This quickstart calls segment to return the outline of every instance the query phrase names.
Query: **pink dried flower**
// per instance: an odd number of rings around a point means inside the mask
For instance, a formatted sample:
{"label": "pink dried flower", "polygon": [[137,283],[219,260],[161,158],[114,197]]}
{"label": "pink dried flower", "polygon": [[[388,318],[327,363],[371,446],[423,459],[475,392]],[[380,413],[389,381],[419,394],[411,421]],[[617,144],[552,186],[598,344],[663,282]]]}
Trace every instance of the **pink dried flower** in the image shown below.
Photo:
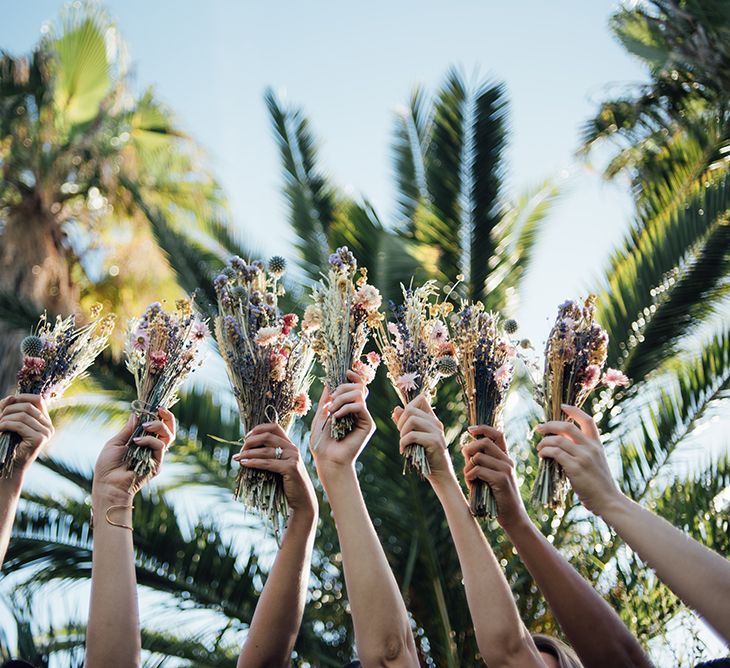
{"label": "pink dried flower", "polygon": [[150,369],[152,373],[158,373],[166,364],[168,360],[167,354],[163,351],[154,351],[149,354]]}
{"label": "pink dried flower", "polygon": [[137,328],[134,333],[132,339],[134,349],[139,351],[143,351],[147,348],[149,341],[149,335],[146,329],[142,328]]}
{"label": "pink dried flower", "polygon": [[494,375],[494,379],[497,384],[504,384],[508,383],[511,377],[512,369],[510,363],[504,363],[497,369]]}
{"label": "pink dried flower", "polygon": [[297,325],[299,320],[297,314],[290,313],[283,316],[282,334],[288,335],[291,331]]}
{"label": "pink dried flower", "polygon": [[618,386],[624,387],[628,385],[630,381],[628,377],[620,371],[609,367],[604,374],[601,382],[611,388]]}
{"label": "pink dried flower", "polygon": [[366,311],[375,311],[382,305],[382,297],[377,288],[369,284],[365,284],[358,289],[353,300],[353,305],[362,307]]}
{"label": "pink dried flower", "polygon": [[367,361],[371,366],[376,367],[380,364],[381,360],[380,356],[377,352],[371,351],[366,356]]}
{"label": "pink dried flower", "polygon": [[415,390],[417,386],[415,381],[420,377],[418,373],[414,372],[410,372],[400,375],[396,381],[397,387],[403,392],[409,392]]}
{"label": "pink dried flower", "polygon": [[448,337],[448,332],[445,326],[442,321],[438,320],[434,320],[431,325],[430,336],[431,341],[436,344],[440,345],[445,343]]}
{"label": "pink dried flower", "polygon": [[374,379],[376,374],[375,369],[371,365],[367,364],[360,360],[356,360],[353,365],[353,371],[360,376],[363,381],[366,385],[371,383]]}
{"label": "pink dried flower", "polygon": [[271,377],[276,382],[282,382],[286,377],[287,357],[277,352],[272,352],[270,359],[271,365]]}
{"label": "pink dried flower", "polygon": [[193,340],[197,342],[201,342],[206,339],[209,333],[208,328],[205,323],[201,322],[197,322],[192,326],[191,332]]}
{"label": "pink dried flower", "polygon": [[265,327],[258,330],[255,341],[258,345],[263,346],[272,345],[282,334],[282,328],[275,326]]}
{"label": "pink dried flower", "polygon": [[592,389],[597,385],[600,379],[601,371],[600,366],[593,364],[595,365],[588,365],[583,372],[582,376],[580,379],[581,384],[587,389]]}
{"label": "pink dried flower", "polygon": [[311,407],[311,400],[306,392],[301,392],[293,398],[292,409],[293,413],[298,416],[302,416],[308,413]]}

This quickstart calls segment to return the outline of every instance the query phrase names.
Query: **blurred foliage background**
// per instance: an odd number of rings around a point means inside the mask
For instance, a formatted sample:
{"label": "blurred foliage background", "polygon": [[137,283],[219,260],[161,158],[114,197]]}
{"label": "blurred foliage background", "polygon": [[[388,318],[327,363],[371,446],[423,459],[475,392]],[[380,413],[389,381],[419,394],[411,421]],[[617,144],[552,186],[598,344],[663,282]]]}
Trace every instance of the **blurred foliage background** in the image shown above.
{"label": "blurred foliage background", "polygon": [[[580,156],[607,155],[606,179],[627,178],[636,205],[632,222],[595,283],[600,320],[610,333],[609,363],[633,379],[629,389],[597,395],[593,405],[621,489],[705,544],[727,556],[730,467],[726,453],[698,452],[694,434],[727,410],[730,369],[728,302],[730,267],[730,5],[722,0],[653,0],[617,10],[609,26],[626,50],[642,61],[650,80],[602,103],[578,139]],[[199,149],[152,90],[133,94],[124,44],[112,20],[99,5],[74,3],[29,54],[1,53],[0,69],[0,385],[10,388],[18,365],[17,344],[41,310],[68,313],[100,300],[123,321],[152,301],[199,289],[202,308],[211,309],[211,278],[230,255],[251,256],[239,239],[222,191]],[[329,251],[348,244],[386,297],[396,297],[400,280],[435,278],[445,283],[464,273],[463,294],[513,316],[520,287],[560,193],[553,179],[513,196],[506,187],[509,98],[504,82],[491,79],[476,81],[451,68],[435,90],[413,89],[393,121],[392,152],[398,220],[385,222],[365,197],[354,197],[334,184],[321,160],[313,124],[303,109],[269,91],[264,96],[281,161],[281,184],[299,261],[290,270],[289,296],[300,311]],[[239,424],[221,382],[206,375],[190,388],[176,409],[181,431],[170,473],[134,512],[137,576],[142,592],[146,666],[233,666],[264,580],[270,541],[240,540],[240,535],[261,536],[262,524],[231,501],[233,449],[206,437],[239,438]],[[403,475],[390,413],[396,399],[380,374],[369,397],[379,432],[358,465],[368,507],[408,606],[424,666],[475,666],[477,653],[457,560],[440,506],[427,484]],[[38,462],[49,475],[48,492],[25,492],[0,586],[14,623],[0,635],[0,658],[17,652],[38,665],[82,665],[84,638],[83,610],[51,615],[42,608],[68,591],[82,591],[90,576],[91,550],[87,504],[92,472],[52,456]],[[609,602],[646,646],[662,637],[674,621],[692,616],[604,524],[574,504],[558,514],[531,508],[534,521]],[[313,563],[311,595],[296,652],[296,665],[341,666],[352,658],[353,640],[335,527],[324,503]],[[55,421],[119,421],[133,393],[117,340],[90,378],[56,409]],[[542,597],[497,526],[484,527],[508,577],[523,618],[531,632],[560,633]],[[525,435],[539,414],[526,383],[517,384],[506,428],[526,494],[536,473],[536,456]],[[455,447],[464,421],[458,391],[447,384],[438,396],[438,410]],[[186,512],[195,495],[213,496],[221,509],[214,520]],[[306,424],[295,435],[306,443]],[[689,449],[696,465],[684,466]],[[213,350],[209,366],[220,365]]]}

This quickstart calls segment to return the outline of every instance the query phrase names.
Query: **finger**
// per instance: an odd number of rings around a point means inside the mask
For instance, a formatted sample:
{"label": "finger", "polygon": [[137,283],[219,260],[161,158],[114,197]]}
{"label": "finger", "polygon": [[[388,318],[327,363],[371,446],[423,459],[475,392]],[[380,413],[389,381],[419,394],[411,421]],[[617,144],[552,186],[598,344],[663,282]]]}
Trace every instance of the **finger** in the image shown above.
{"label": "finger", "polygon": [[234,460],[238,461],[251,458],[287,459],[291,458],[292,452],[283,450],[277,458],[277,448],[272,446],[268,446],[266,447],[260,447],[253,449],[242,450],[242,451],[232,456]]}
{"label": "finger", "polygon": [[549,421],[539,425],[535,429],[536,432],[543,434],[553,434],[562,435],[577,443],[587,443],[586,437],[575,424],[565,421]]}
{"label": "finger", "polygon": [[262,458],[252,459],[247,458],[239,460],[242,467],[264,470],[267,470],[282,474],[286,471],[289,465],[284,460],[272,459],[264,459]]}
{"label": "finger", "polygon": [[425,419],[427,419],[433,415],[432,413],[429,414],[413,404],[413,402],[408,403],[400,415],[398,423],[398,428],[401,429],[403,424],[407,420],[412,416],[419,416]]}
{"label": "finger", "polygon": [[391,416],[394,422],[398,425],[400,418],[405,410],[401,406],[396,406],[393,410]]}
{"label": "finger", "polygon": [[407,446],[420,445],[427,449],[430,446],[442,448],[442,446],[432,433],[416,431],[412,431],[402,437],[399,442],[400,451],[402,454]]}
{"label": "finger", "polygon": [[504,460],[486,453],[476,453],[472,459],[473,466],[480,466],[494,471],[503,472],[509,472],[511,467],[509,463],[504,461]]}
{"label": "finger", "polygon": [[41,410],[45,408],[45,402],[40,395],[27,393],[23,393],[14,396],[15,403],[19,401],[32,404]]}
{"label": "finger", "polygon": [[164,442],[160,439],[150,435],[143,435],[132,439],[133,443],[138,446],[146,447],[154,451],[162,451],[166,448]]}
{"label": "finger", "polygon": [[422,393],[412,400],[411,404],[416,408],[420,409],[428,414],[433,412],[430,400],[424,393]]}
{"label": "finger", "polygon": [[2,413],[6,407],[12,405],[12,404],[14,400],[14,396],[10,395],[0,400],[0,414],[3,414]]}
{"label": "finger", "polygon": [[0,420],[0,431],[12,432],[18,435],[21,439],[34,445],[38,443],[39,439],[39,434],[24,423],[16,419],[4,418]]}
{"label": "finger", "polygon": [[360,387],[361,391],[365,390],[366,384],[363,378],[353,370],[347,370],[346,375],[347,379],[351,381],[351,383]]}
{"label": "finger", "polygon": [[476,480],[481,480],[489,484],[493,484],[497,479],[498,473],[492,469],[482,466],[473,466],[469,471],[465,471],[464,475],[466,482],[472,482]]}
{"label": "finger", "polygon": [[330,414],[336,414],[341,407],[349,403],[363,402],[363,394],[358,390],[336,395],[331,404],[330,409]]}
{"label": "finger", "polygon": [[411,431],[419,431],[428,433],[437,430],[437,427],[432,420],[428,420],[418,415],[410,415],[402,424],[400,428],[401,436]]}
{"label": "finger", "polygon": [[286,433],[278,422],[272,422],[270,423],[264,423],[256,426],[251,429],[246,436],[247,438],[253,435],[268,434],[279,436],[279,437],[288,438]]}
{"label": "finger", "polygon": [[543,449],[547,447],[554,447],[559,448],[569,454],[574,455],[577,453],[579,446],[571,440],[562,436],[554,435],[550,435],[542,439],[537,446],[538,453]]}
{"label": "finger", "polygon": [[44,436],[49,436],[49,428],[25,411],[22,411],[14,414],[3,416],[3,420],[10,420],[16,422],[21,423],[30,429],[32,433],[38,434]]}
{"label": "finger", "polygon": [[476,438],[482,436],[486,436],[500,448],[503,452],[507,452],[506,444],[503,432],[489,425],[477,425],[468,427],[469,433]]}
{"label": "finger", "polygon": [[577,423],[584,434],[590,438],[596,440],[600,440],[600,434],[596,424],[592,417],[577,407],[566,404],[561,404],[562,411]]}
{"label": "finger", "polygon": [[155,420],[142,423],[142,426],[147,433],[156,435],[161,441],[167,445],[171,443],[173,436],[168,426],[161,420]]}
{"label": "finger", "polygon": [[483,438],[469,443],[462,448],[462,451],[465,458],[470,458],[480,452],[482,452],[501,459],[508,456],[500,449],[498,445],[488,438]]}
{"label": "finger", "polygon": [[296,447],[286,436],[282,437],[277,434],[265,433],[260,433],[246,438],[245,442],[240,452],[245,452],[266,447],[274,448],[279,447],[286,451],[298,450]]}
{"label": "finger", "polygon": [[359,401],[357,402],[349,403],[345,405],[338,410],[333,413],[333,417],[340,418],[346,415],[360,415],[366,412],[366,407],[363,401]]}
{"label": "finger", "polygon": [[33,404],[25,402],[14,402],[2,411],[2,415],[5,416],[21,413],[25,413],[31,416],[40,422],[46,421],[46,417],[42,411]]}
{"label": "finger", "polygon": [[317,406],[317,410],[312,424],[312,434],[319,433],[328,419],[330,414],[331,403],[328,399],[325,401],[321,398]]}
{"label": "finger", "polygon": [[166,426],[171,436],[169,445],[176,437],[176,418],[172,412],[165,408],[160,408],[158,411],[159,416],[163,422]]}
{"label": "finger", "polygon": [[564,450],[558,447],[548,446],[538,452],[538,456],[543,459],[553,459],[556,461],[567,471],[575,461],[573,457]]}

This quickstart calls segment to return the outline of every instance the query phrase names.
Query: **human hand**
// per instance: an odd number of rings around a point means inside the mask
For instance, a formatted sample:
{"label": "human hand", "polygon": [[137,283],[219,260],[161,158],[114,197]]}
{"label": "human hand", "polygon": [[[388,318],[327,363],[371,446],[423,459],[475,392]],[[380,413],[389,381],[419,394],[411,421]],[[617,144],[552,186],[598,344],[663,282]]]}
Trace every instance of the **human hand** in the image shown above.
{"label": "human hand", "polygon": [[282,476],[285,497],[292,514],[301,514],[312,518],[317,515],[317,501],[312,483],[303,461],[299,450],[279,424],[270,423],[256,426],[247,435],[240,453],[233,456],[243,467],[277,473]]}
{"label": "human hand", "polygon": [[395,407],[392,416],[400,432],[400,451],[402,455],[408,446],[419,445],[424,447],[431,472],[427,477],[429,481],[434,487],[449,481],[456,480],[451,459],[449,455],[446,443],[443,425],[435,414],[429,401],[422,393],[415,398],[404,407]]}
{"label": "human hand", "polygon": [[0,431],[13,432],[23,440],[16,446],[13,470],[22,475],[37,457],[42,449],[48,442],[55,432],[45,400],[39,395],[31,394],[20,394],[6,397],[0,401]]}
{"label": "human hand", "polygon": [[508,529],[528,519],[515,474],[514,462],[508,453],[503,433],[495,428],[487,425],[469,427],[468,431],[474,440],[462,447],[465,461],[464,475],[468,485],[472,486],[477,479],[488,484],[496,502],[498,522],[503,528]]}
{"label": "human hand", "polygon": [[564,421],[549,421],[536,427],[537,432],[547,434],[537,446],[539,456],[543,458],[552,458],[562,466],[574,490],[585,507],[595,514],[600,515],[607,505],[619,498],[621,494],[612,476],[596,424],[588,414],[576,407],[563,404],[562,409],[575,423]]}
{"label": "human hand", "polygon": [[[310,447],[320,479],[324,480],[330,473],[347,469],[354,469],[354,463],[375,431],[375,425],[366,405],[367,387],[361,377],[353,371],[347,371],[347,378],[350,382],[339,386],[332,394],[325,388],[320,399],[310,435]],[[337,441],[331,435],[328,423],[330,416],[341,417],[351,415],[355,419],[354,429],[341,440]]]}
{"label": "human hand", "polygon": [[[95,467],[92,492],[92,496],[105,499],[115,505],[130,505],[134,496],[148,480],[137,481],[138,487],[131,489],[135,479],[135,473],[129,470],[127,464],[124,460],[127,444],[134,431],[138,421],[137,415],[132,413],[123,429],[106,443],[99,454]],[[143,423],[146,434],[134,439],[135,445],[148,447],[152,452],[154,467],[153,477],[159,473],[166,450],[175,438],[176,428],[175,418],[169,410],[160,407],[158,414],[160,419]]]}

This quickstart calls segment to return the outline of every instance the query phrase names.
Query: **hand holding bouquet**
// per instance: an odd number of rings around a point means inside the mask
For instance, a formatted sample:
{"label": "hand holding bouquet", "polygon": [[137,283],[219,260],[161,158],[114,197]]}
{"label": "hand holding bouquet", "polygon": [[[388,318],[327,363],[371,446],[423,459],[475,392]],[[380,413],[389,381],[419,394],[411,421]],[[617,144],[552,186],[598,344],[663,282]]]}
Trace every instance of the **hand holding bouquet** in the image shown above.
{"label": "hand holding bouquet", "polygon": [[[434,281],[430,281],[415,289],[402,287],[404,301],[402,305],[391,305],[393,320],[385,324],[379,321],[376,333],[376,341],[388,371],[388,376],[404,407],[420,394],[424,394],[430,403],[441,378],[453,375],[457,370],[454,345],[450,342],[445,318],[454,307],[448,302],[438,302],[439,289]],[[424,448],[420,445],[414,444],[404,449],[404,473],[411,468],[423,478],[430,474],[430,468]]]}
{"label": "hand holding bouquet", "polygon": [[[561,405],[566,404],[580,408],[595,388],[602,383],[611,387],[628,384],[628,379],[619,371],[610,368],[601,376],[607,354],[608,334],[594,319],[595,311],[595,296],[590,296],[585,302],[567,301],[559,306],[557,319],[548,337],[545,350],[544,373],[541,396],[544,404],[546,420],[551,421],[564,419]],[[552,508],[563,507],[568,487],[567,479],[561,466],[552,458],[541,458],[537,478],[532,494],[537,501]]]}
{"label": "hand holding bouquet", "polygon": [[[309,338],[297,332],[298,318],[295,314],[282,314],[278,306],[278,298],[285,293],[279,281],[286,267],[283,258],[273,257],[267,266],[258,260],[248,263],[235,256],[214,282],[219,312],[215,320],[215,333],[238,406],[244,434],[248,435],[253,428],[268,423],[278,423],[286,435],[295,417],[305,415],[311,406],[308,394],[313,356]],[[242,467],[237,476],[234,494],[248,505],[266,514],[278,532],[280,522],[288,513],[281,475],[273,470]]]}
{"label": "hand holding bouquet", "polygon": [[[77,329],[75,316],[58,317],[53,324],[48,321],[45,315],[41,317],[35,333],[24,338],[20,345],[24,364],[17,375],[17,394],[32,394],[41,396],[50,403],[60,398],[73,381],[83,376],[100,352],[106,347],[114,325],[114,316],[100,317],[102,306],[97,304],[90,311],[90,322]],[[22,439],[14,432],[0,432],[0,472],[5,478],[11,477],[16,448]]]}
{"label": "hand holding bouquet", "polygon": [[[453,341],[456,348],[459,366],[458,379],[462,389],[465,404],[467,408],[469,425],[474,427],[487,426],[501,429],[502,414],[512,380],[517,347],[510,339],[508,333],[516,332],[516,323],[510,319],[503,325],[498,314],[486,311],[480,302],[470,304],[465,302],[453,321]],[[470,505],[472,514],[478,517],[495,517],[497,509],[494,497],[487,483],[475,478],[470,487]],[[474,439],[467,431],[462,438],[462,447]]]}
{"label": "hand holding bouquet", "polygon": [[141,319],[131,319],[125,351],[127,367],[134,376],[138,399],[133,404],[133,409],[137,415],[137,423],[127,444],[124,460],[134,475],[130,489],[137,487],[155,473],[156,462],[153,451],[144,445],[137,445],[135,440],[148,435],[144,423],[159,420],[159,409],[168,409],[178,401],[178,389],[197,364],[200,345],[208,336],[208,327],[194,311],[191,300],[184,299],[176,302],[176,311],[167,313],[158,302],[149,305]]}
{"label": "hand holding bouquet", "polygon": [[[359,278],[355,279],[357,271],[357,261],[347,247],[343,246],[329,256],[329,270],[313,293],[314,302],[305,312],[302,329],[311,334],[314,350],[324,370],[324,382],[330,394],[347,381],[346,372],[352,368],[368,384],[373,380],[380,360],[376,353],[370,353],[364,362],[362,357],[371,329],[383,318],[378,309],[383,301],[378,290],[367,282],[367,272],[365,268],[361,268]],[[353,429],[354,418],[348,415],[343,417],[332,417],[330,427],[333,438],[340,441]]]}

